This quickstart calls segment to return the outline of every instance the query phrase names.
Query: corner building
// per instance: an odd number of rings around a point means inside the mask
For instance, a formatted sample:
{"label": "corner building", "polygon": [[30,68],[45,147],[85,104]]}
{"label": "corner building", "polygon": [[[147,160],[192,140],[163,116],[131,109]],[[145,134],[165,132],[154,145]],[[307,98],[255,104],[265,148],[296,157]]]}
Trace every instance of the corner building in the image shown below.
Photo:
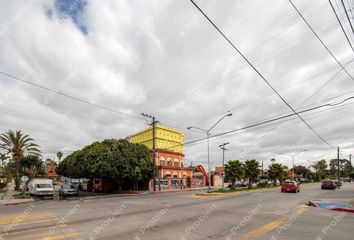
{"label": "corner building", "polygon": [[[192,184],[193,168],[185,167],[184,158],[184,135],[181,131],[158,124],[155,127],[155,163],[158,170],[156,182],[156,190],[166,190],[190,188]],[[138,132],[129,137],[129,141],[133,143],[142,144],[152,150],[153,144],[153,127],[148,128]]]}

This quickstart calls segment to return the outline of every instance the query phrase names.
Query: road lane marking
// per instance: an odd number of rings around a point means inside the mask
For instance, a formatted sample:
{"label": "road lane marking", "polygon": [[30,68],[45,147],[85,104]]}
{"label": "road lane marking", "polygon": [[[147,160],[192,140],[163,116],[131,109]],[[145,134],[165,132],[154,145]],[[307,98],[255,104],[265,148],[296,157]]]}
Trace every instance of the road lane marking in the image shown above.
{"label": "road lane marking", "polygon": [[80,234],[75,232],[74,233],[59,235],[56,236],[43,238],[39,239],[40,240],[51,240],[66,239],[68,237],[76,236],[80,236]]}
{"label": "road lane marking", "polygon": [[50,213],[34,213],[26,215],[22,214],[16,214],[1,216],[0,218],[0,222],[11,221],[11,220],[13,221],[21,219],[34,218],[52,217],[56,216],[55,215]]}
{"label": "road lane marking", "polygon": [[[31,229],[22,230],[18,230],[4,234],[1,234],[0,236],[4,236],[20,234],[21,232],[21,234],[25,232],[31,232],[45,230],[53,228],[53,226],[48,226],[50,227],[42,227]],[[55,227],[66,227],[69,225],[65,224],[60,225],[54,226]]]}
{"label": "road lane marking", "polygon": [[244,239],[257,238],[264,235],[280,226],[286,219],[287,218],[281,218],[276,220],[262,226],[246,233],[241,236],[241,239]]}
{"label": "road lane marking", "polygon": [[11,220],[0,222],[0,225],[7,225],[15,222],[23,224],[21,223],[24,223],[34,221],[45,220],[49,220],[47,221],[53,220],[57,220],[60,218],[52,216],[54,217],[38,218],[29,218],[25,219]]}

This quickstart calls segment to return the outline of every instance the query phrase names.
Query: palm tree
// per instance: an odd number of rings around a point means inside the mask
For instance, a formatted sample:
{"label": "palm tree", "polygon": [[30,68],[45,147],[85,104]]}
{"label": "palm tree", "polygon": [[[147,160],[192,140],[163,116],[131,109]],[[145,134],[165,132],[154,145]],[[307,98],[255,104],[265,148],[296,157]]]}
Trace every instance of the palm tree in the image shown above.
{"label": "palm tree", "polygon": [[8,131],[0,135],[0,148],[6,150],[8,154],[11,154],[15,164],[16,173],[15,190],[20,190],[20,183],[19,179],[20,163],[21,159],[25,154],[29,154],[36,155],[40,156],[40,152],[38,144],[33,143],[34,139],[24,134],[20,130],[16,131],[8,130]]}
{"label": "palm tree", "polygon": [[244,175],[244,167],[242,163],[238,160],[230,160],[225,166],[225,174],[227,178],[231,180],[232,185],[232,189],[234,189],[236,180],[240,180]]}
{"label": "palm tree", "polygon": [[40,156],[34,155],[25,155],[21,160],[21,165],[24,167],[28,168],[28,173],[30,177],[32,177],[37,174],[35,174],[34,170],[38,171],[38,166],[41,166],[42,162],[42,160],[38,157]]}
{"label": "palm tree", "polygon": [[62,157],[63,157],[63,153],[59,151],[58,153],[57,151],[57,156],[59,160],[59,162],[58,162],[59,164]]}
{"label": "palm tree", "polygon": [[257,160],[249,160],[245,161],[245,178],[246,176],[249,180],[249,188],[253,187],[252,186],[252,181],[258,177],[259,173],[260,164],[259,163]]}
{"label": "palm tree", "polygon": [[10,158],[6,155],[8,154],[2,153],[0,153],[0,159],[2,163],[1,166],[4,166],[5,161]]}
{"label": "palm tree", "polygon": [[286,175],[284,166],[282,164],[274,163],[269,166],[268,175],[271,180],[275,183],[277,179],[282,182],[283,179]]}

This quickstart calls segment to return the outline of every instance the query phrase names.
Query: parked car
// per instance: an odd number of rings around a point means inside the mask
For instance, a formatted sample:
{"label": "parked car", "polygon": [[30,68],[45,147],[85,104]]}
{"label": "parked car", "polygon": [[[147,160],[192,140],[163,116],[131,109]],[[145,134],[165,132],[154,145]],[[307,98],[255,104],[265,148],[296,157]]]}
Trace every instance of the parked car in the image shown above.
{"label": "parked car", "polygon": [[272,184],[267,180],[269,179],[261,179],[257,182],[257,186],[264,187],[269,186]]}
{"label": "parked car", "polygon": [[[246,180],[241,183],[241,187],[249,187],[249,182],[250,181]],[[251,187],[256,187],[257,185],[257,183],[251,183]]]}
{"label": "parked car", "polygon": [[331,180],[323,180],[321,183],[321,189],[326,189],[335,190],[337,187],[337,183],[335,181]]}
{"label": "parked car", "polygon": [[[242,187],[242,183],[239,181],[235,181],[235,188],[237,188]],[[228,188],[232,188],[232,184],[228,184]]]}
{"label": "parked car", "polygon": [[74,185],[70,184],[65,184],[62,186],[61,187],[59,191],[60,196],[76,196],[78,195],[78,191],[76,187]]}
{"label": "parked car", "polygon": [[300,191],[300,185],[295,181],[286,181],[282,184],[281,188],[281,192],[294,192],[296,193]]}
{"label": "parked car", "polygon": [[28,186],[28,190],[30,194],[38,197],[42,197],[46,196],[53,197],[53,192],[54,192],[52,180],[50,179],[35,178],[35,179],[30,180]]}

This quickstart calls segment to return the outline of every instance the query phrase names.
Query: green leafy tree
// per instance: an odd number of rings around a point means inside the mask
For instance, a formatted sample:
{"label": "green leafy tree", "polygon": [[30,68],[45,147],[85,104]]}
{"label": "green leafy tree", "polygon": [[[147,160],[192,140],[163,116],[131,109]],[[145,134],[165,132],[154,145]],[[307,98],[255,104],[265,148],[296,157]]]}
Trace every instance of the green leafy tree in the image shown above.
{"label": "green leafy tree", "polygon": [[236,180],[239,180],[243,178],[244,176],[245,170],[243,164],[238,160],[231,160],[226,164],[225,165],[225,177],[230,180],[231,180],[232,188],[233,189],[235,188],[235,184]]}
{"label": "green leafy tree", "polygon": [[5,161],[9,159],[9,156],[8,155],[4,153],[0,153],[1,166],[4,166],[5,165]]}
{"label": "green leafy tree", "polygon": [[121,187],[123,181],[133,182],[142,181],[146,181],[152,178],[155,168],[149,149],[142,145],[131,143],[125,140],[108,139],[101,142],[95,142],[71,154],[61,161],[57,169],[58,174],[69,177],[83,177],[87,178],[100,177],[110,177],[117,181],[119,189]]}
{"label": "green leafy tree", "polygon": [[303,177],[306,175],[309,170],[304,166],[300,165],[298,165],[294,167],[294,171],[296,175],[301,175]]}
{"label": "green leafy tree", "polygon": [[350,178],[353,179],[354,179],[354,173],[353,171],[350,175]]}
{"label": "green leafy tree", "polygon": [[21,158],[26,154],[36,155],[40,155],[40,151],[38,145],[34,143],[34,139],[25,134],[20,131],[16,131],[8,130],[8,131],[0,135],[0,148],[5,150],[9,154],[11,154],[13,159],[15,163],[16,174],[15,179],[15,190],[20,190],[20,182],[19,178],[20,166]]}
{"label": "green leafy tree", "polygon": [[257,160],[248,160],[244,162],[245,170],[245,177],[249,179],[249,188],[253,187],[252,186],[252,182],[258,177],[259,173],[260,164],[259,163]]}
{"label": "green leafy tree", "polygon": [[344,164],[343,170],[344,174],[345,177],[351,176],[350,175],[353,171],[354,170],[352,164],[349,160],[346,160]]}
{"label": "green leafy tree", "polygon": [[326,160],[322,159],[322,160],[315,162],[315,164],[313,166],[316,171],[317,175],[318,173],[319,179],[320,180],[322,180],[325,176],[326,171],[328,167]]}
{"label": "green leafy tree", "polygon": [[268,175],[271,180],[273,180],[274,184],[278,179],[281,183],[283,180],[287,175],[285,171],[284,171],[285,169],[283,165],[278,163],[274,163],[269,166]]}

